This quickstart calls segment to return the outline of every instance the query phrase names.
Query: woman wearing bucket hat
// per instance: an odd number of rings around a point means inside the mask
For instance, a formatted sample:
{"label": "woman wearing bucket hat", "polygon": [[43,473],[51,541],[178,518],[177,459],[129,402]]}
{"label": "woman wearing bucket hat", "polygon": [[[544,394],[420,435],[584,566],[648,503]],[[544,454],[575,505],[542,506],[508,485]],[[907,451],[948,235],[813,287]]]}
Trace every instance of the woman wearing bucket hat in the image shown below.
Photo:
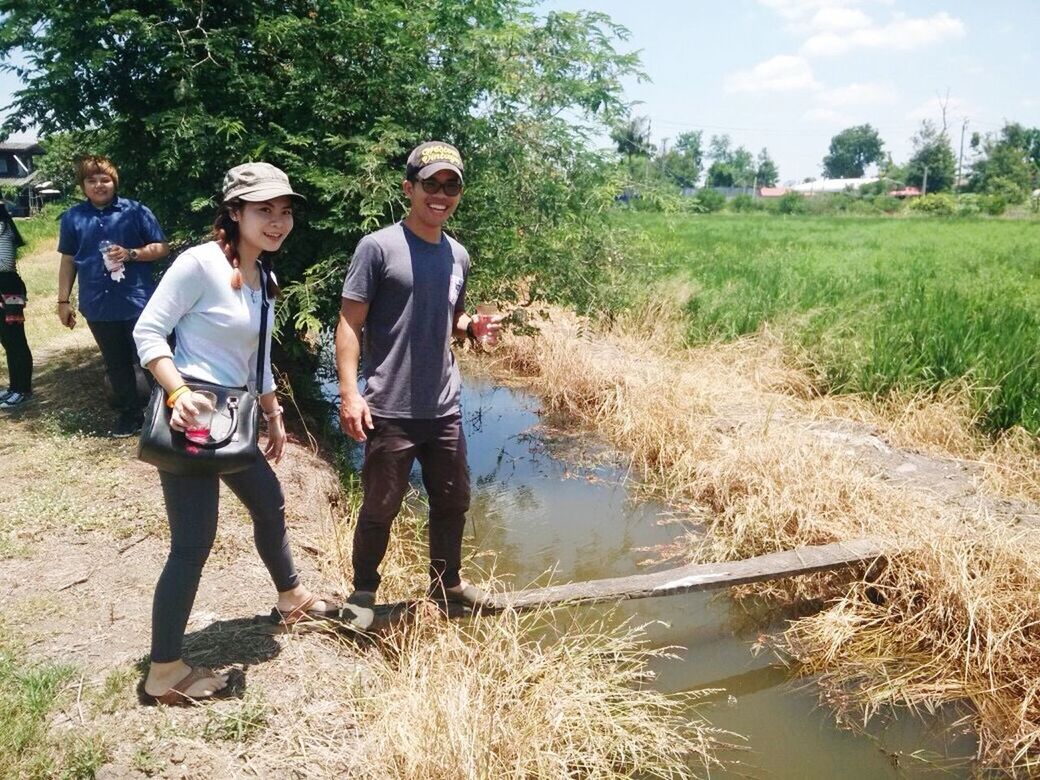
{"label": "woman wearing bucket hat", "polygon": [[[287,440],[270,365],[270,327],[266,328],[265,345],[259,345],[263,311],[268,325],[274,321],[273,308],[263,305],[279,295],[271,259],[294,226],[293,206],[302,200],[281,170],[267,163],[249,163],[233,168],[224,176],[222,202],[213,225],[213,240],[182,252],[167,272],[133,330],[140,359],[166,392],[173,428],[180,430],[194,428],[196,417],[207,410],[207,399],[187,389],[185,377],[221,385],[255,388],[268,429],[265,457],[278,463]],[[229,475],[185,476],[159,471],[171,533],[171,551],[156,587],[153,605],[151,664],[144,686],[144,699],[150,703],[177,704],[211,696],[226,686],[226,677],[203,667],[192,668],[181,659],[183,637],[204,565],[214,539],[217,524],[219,481],[223,480],[250,511],[257,550],[267,567],[278,594],[271,620],[285,627],[336,616],[361,629],[371,624],[373,612],[355,607],[341,609],[311,593],[301,585],[293,563],[284,520],[284,499],[278,478],[266,459],[260,456],[252,467]],[[265,349],[261,376],[257,376],[258,348]],[[172,331],[176,336],[176,351],[172,353],[166,339]]]}

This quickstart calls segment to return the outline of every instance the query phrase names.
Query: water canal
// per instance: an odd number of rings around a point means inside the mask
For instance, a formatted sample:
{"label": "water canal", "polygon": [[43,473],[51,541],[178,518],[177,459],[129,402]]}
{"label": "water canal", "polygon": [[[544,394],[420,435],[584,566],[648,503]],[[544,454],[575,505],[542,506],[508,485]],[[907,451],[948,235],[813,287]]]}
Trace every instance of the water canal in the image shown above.
{"label": "water canal", "polygon": [[[941,722],[926,723],[906,713],[886,718],[863,733],[838,728],[831,712],[819,706],[817,691],[809,682],[792,680],[770,652],[754,655],[752,646],[760,635],[781,628],[747,620],[745,612],[723,593],[682,595],[622,602],[614,617],[648,624],[648,639],[656,646],[679,646],[680,658],[656,663],[656,685],[665,692],[726,688],[698,710],[715,726],[743,735],[746,749],[735,755],[739,763],[727,770],[711,772],[714,778],[879,780],[884,778],[969,777],[972,769],[964,757],[973,755],[975,743],[969,736],[953,737]],[[538,399],[521,391],[497,386],[486,378],[470,375],[464,380],[464,417],[474,489],[467,540],[475,549],[496,551],[495,573],[514,587],[546,583],[550,571],[553,583],[611,577],[654,570],[641,564],[653,555],[646,549],[672,541],[678,526],[660,521],[669,514],[663,506],[634,499],[625,488],[624,473],[607,459],[576,453],[574,440],[550,436],[540,424]],[[597,605],[573,609],[604,609]]]}

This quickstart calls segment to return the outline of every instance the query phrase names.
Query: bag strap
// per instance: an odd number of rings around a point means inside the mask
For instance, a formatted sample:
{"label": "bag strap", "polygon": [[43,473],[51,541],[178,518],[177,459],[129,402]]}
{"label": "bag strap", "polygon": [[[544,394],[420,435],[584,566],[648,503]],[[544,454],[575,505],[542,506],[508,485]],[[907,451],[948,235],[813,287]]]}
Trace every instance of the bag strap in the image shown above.
{"label": "bag strap", "polygon": [[260,271],[261,305],[258,352],[257,357],[256,386],[257,397],[261,396],[264,376],[264,361],[266,348],[267,318],[269,307],[267,295],[267,278],[262,264],[258,262],[258,267]]}

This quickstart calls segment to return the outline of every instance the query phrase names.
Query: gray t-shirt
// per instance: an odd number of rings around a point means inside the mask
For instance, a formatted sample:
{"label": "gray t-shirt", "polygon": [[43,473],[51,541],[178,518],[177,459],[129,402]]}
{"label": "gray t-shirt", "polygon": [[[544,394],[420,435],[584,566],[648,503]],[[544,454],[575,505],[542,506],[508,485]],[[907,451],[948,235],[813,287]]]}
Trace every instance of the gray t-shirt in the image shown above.
{"label": "gray t-shirt", "polygon": [[433,419],[460,412],[461,376],[450,346],[455,315],[464,311],[466,281],[470,267],[470,257],[460,243],[443,233],[439,244],[428,243],[397,222],[363,238],[359,243],[344,281],[342,297],[370,304],[363,330],[362,375],[365,381],[364,397],[373,415],[392,418]]}

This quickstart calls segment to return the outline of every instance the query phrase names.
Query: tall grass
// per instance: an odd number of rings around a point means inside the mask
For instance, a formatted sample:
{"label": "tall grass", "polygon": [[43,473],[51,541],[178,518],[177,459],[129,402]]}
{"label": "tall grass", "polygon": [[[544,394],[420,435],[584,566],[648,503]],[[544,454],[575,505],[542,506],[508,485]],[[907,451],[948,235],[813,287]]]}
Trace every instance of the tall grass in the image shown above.
{"label": "tall grass", "polygon": [[994,433],[1018,425],[1040,433],[1040,280],[1036,275],[1040,230],[1031,222],[984,220],[900,220],[873,218],[817,218],[763,219],[758,217],[716,215],[680,218],[642,214],[626,220],[643,228],[660,263],[655,273],[687,279],[695,290],[686,307],[686,341],[691,344],[740,337],[768,326],[801,352],[814,370],[821,390],[882,396],[893,391],[935,391],[952,382],[969,385],[980,427]]}

